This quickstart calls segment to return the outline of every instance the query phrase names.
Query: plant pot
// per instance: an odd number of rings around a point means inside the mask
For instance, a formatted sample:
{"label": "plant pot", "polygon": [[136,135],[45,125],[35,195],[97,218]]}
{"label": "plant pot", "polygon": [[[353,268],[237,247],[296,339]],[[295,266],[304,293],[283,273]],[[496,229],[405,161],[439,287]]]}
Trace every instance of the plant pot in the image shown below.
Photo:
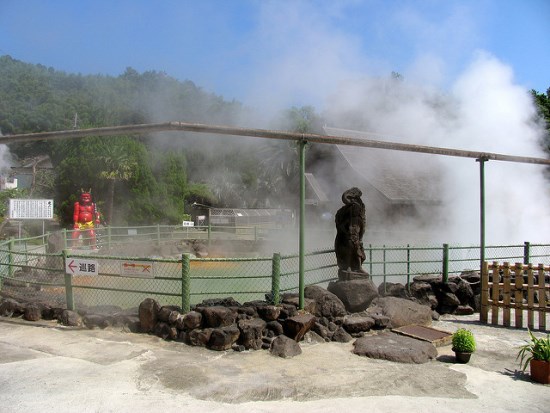
{"label": "plant pot", "polygon": [[464,364],[469,362],[472,352],[464,352],[458,351],[453,349],[453,350],[455,353],[455,358],[458,363],[460,363]]}
{"label": "plant pot", "polygon": [[531,378],[535,381],[539,383],[546,384],[550,384],[550,362],[548,361],[531,359],[530,364],[530,372]]}

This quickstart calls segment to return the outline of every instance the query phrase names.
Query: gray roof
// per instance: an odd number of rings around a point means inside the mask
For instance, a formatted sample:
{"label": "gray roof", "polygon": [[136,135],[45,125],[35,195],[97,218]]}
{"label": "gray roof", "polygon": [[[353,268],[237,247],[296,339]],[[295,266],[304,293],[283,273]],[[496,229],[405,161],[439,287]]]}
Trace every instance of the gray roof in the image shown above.
{"label": "gray roof", "polygon": [[[342,145],[336,145],[344,160],[360,175],[369,183],[392,202],[439,203],[441,199],[441,175],[444,171],[436,157],[424,154]],[[379,135],[370,136],[369,134],[356,131],[325,127],[327,134],[336,136],[382,140]]]}

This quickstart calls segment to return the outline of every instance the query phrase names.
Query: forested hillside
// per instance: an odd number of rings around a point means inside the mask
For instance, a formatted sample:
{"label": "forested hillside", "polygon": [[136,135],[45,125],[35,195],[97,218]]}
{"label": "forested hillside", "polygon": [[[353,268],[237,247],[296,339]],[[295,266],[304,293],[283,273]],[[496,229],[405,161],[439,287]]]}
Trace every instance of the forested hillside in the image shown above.
{"label": "forested hillside", "polygon": [[[53,179],[37,179],[37,188],[33,188],[33,197],[54,197],[62,222],[70,221],[70,208],[81,188],[91,189],[107,220],[115,224],[178,223],[193,201],[220,206],[243,206],[256,207],[265,205],[266,200],[261,194],[262,181],[259,162],[256,157],[257,147],[238,145],[216,145],[217,140],[191,136],[187,139],[156,135],[134,137],[123,136],[8,145],[15,158],[24,159],[46,154],[51,157],[54,168]],[[172,120],[231,125],[247,115],[241,103],[224,101],[221,97],[205,92],[190,81],[181,82],[161,72],[147,72],[140,74],[130,68],[118,77],[69,74],[39,65],[27,64],[3,55],[0,59],[0,131],[5,135],[21,133],[167,121]]]}
{"label": "forested hillside", "polygon": [[[162,223],[178,224],[193,202],[223,207],[294,207],[298,188],[298,160],[296,144],[284,141],[222,138],[197,134],[167,133],[137,136],[98,137],[8,145],[14,161],[47,155],[52,159],[53,172],[38,172],[32,192],[33,198],[54,198],[59,219],[65,226],[71,219],[71,208],[81,189],[91,189],[107,223],[115,225]],[[179,81],[162,72],[148,71],[141,74],[129,67],[119,76],[69,74],[49,67],[21,62],[7,56],[0,56],[0,132],[5,135],[24,133],[169,121],[178,121],[230,125],[246,125],[252,117],[251,111],[238,102],[225,100],[221,97],[203,90],[191,81]],[[311,106],[285,110],[270,127],[303,132],[323,133],[321,126],[324,122]],[[543,147],[550,153],[550,90],[545,93],[531,92],[548,132]],[[324,161],[330,153],[330,145],[312,145],[307,152],[307,162]],[[353,122],[354,112],[345,114],[347,128],[363,128],[362,117]],[[23,197],[32,195],[28,190],[8,197]],[[433,105],[446,110],[444,102],[434,101]]]}

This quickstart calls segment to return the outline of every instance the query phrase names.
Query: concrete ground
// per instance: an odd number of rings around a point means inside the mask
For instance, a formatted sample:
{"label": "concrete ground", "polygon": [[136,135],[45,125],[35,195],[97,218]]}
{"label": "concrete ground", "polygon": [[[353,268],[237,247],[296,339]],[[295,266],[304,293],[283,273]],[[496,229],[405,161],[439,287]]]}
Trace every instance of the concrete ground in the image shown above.
{"label": "concrete ground", "polygon": [[528,373],[521,373],[516,359],[517,349],[527,337],[527,331],[479,325],[477,315],[462,317],[447,316],[433,326],[451,332],[463,326],[474,331],[478,347],[469,364],[455,364],[451,346],[440,347],[438,359],[421,365],[402,364],[360,357],[351,353],[353,343],[301,343],[303,353],[295,358],[283,359],[272,356],[266,351],[232,352],[217,352],[173,342],[166,342],[154,336],[134,334],[117,329],[89,330],[63,328],[52,322],[29,323],[21,319],[0,318],[0,411],[4,413],[61,412],[225,412],[335,412],[339,411],[398,412],[545,412],[550,412],[550,387],[531,382]]}

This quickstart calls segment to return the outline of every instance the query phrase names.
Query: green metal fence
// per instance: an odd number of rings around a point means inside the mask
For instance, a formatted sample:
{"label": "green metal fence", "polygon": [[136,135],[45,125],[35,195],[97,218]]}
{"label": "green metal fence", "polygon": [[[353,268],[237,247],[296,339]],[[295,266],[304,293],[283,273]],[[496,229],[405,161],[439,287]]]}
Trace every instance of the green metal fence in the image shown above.
{"label": "green metal fence", "polygon": [[[215,258],[199,259],[185,253],[174,258],[128,257],[102,255],[102,250],[79,249],[66,249],[60,253],[47,253],[47,234],[40,237],[6,241],[0,244],[0,286],[2,295],[21,299],[52,303],[70,308],[82,308],[98,306],[136,307],[144,298],[151,297],[164,304],[178,305],[185,309],[205,299],[231,296],[239,302],[265,299],[267,295],[277,303],[286,292],[298,292],[299,256],[276,253],[268,257],[242,258]],[[392,282],[408,283],[418,274],[442,274],[446,277],[468,270],[479,270],[479,246],[444,246],[369,246],[365,248],[367,259],[363,266],[371,275],[375,283]],[[522,245],[487,246],[485,256],[488,261],[528,262],[550,265],[550,245],[526,243]],[[305,284],[326,285],[337,278],[336,258],[333,249],[308,252],[305,257]],[[173,231],[156,231],[156,227],[143,227],[129,233],[135,242],[164,243],[174,239]],[[110,231],[110,243],[116,246],[116,238],[129,242],[127,227],[125,233]]]}

